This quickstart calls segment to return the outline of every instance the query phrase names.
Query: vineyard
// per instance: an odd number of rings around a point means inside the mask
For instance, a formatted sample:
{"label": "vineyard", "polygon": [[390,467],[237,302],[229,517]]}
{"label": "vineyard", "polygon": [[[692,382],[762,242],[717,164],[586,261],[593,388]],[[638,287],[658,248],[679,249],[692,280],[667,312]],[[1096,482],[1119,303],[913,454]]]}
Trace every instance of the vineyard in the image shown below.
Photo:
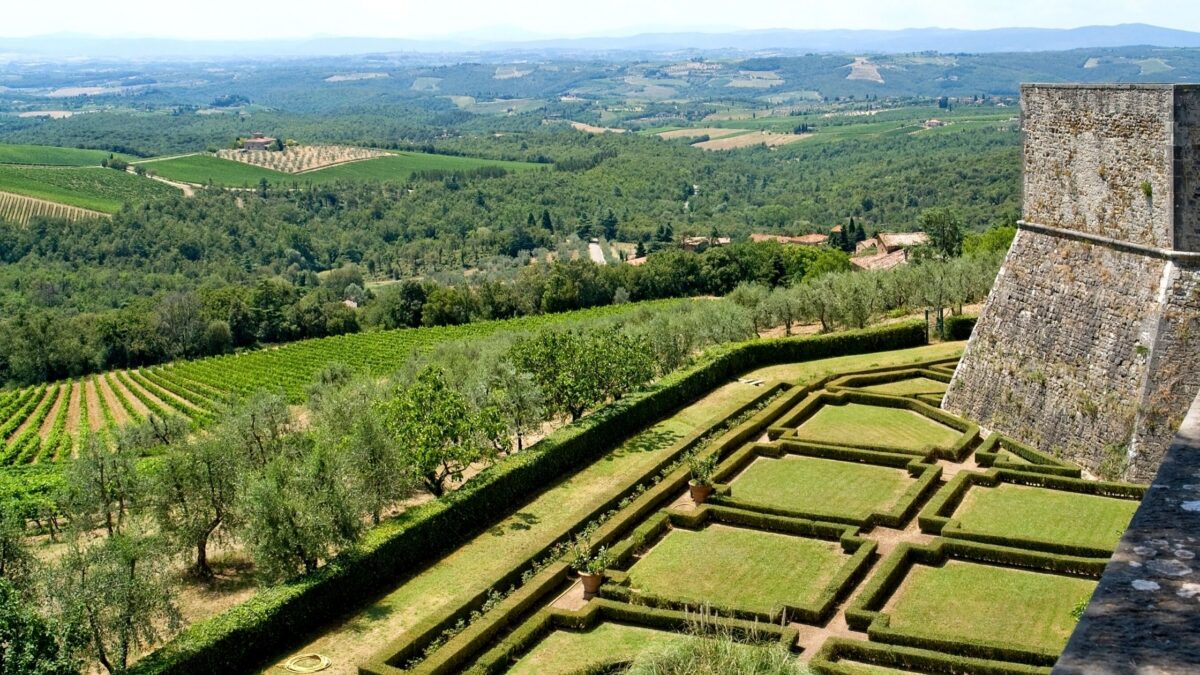
{"label": "vineyard", "polygon": [[571,312],[453,326],[372,332],[309,340],[260,350],[138,369],[116,371],[45,385],[0,392],[0,465],[14,466],[62,461],[75,455],[87,433],[107,434],[120,427],[155,417],[183,416],[197,429],[211,422],[226,401],[264,390],[282,391],[293,404],[303,402],[307,388],[325,366],[338,361],[361,373],[382,376],[392,373],[412,355],[447,342],[535,330],[547,326],[614,316],[679,301],[651,302],[608,306]]}
{"label": "vineyard", "polygon": [[0,220],[21,225],[27,225],[34,217],[61,218],[74,221],[90,218],[107,217],[107,214],[58,203],[46,201],[15,194],[0,192]]}

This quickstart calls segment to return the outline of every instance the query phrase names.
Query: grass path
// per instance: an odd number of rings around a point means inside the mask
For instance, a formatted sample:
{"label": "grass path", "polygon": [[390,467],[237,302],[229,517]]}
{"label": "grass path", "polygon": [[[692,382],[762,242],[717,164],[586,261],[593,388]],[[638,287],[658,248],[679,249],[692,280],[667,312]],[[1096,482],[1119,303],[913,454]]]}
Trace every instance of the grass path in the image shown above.
{"label": "grass path", "polygon": [[554,486],[488,530],[381,599],[332,628],[321,637],[281,659],[271,671],[282,673],[281,664],[292,656],[316,651],[331,658],[334,666],[323,673],[355,674],[357,665],[388,641],[402,635],[420,621],[455,608],[489,586],[512,566],[561,537],[562,532],[578,525],[598,504],[618,494],[625,482],[652,469],[667,453],[673,443],[699,427],[717,422],[741,405],[753,399],[762,390],[745,384],[733,383],[720,388],[667,420],[637,435],[594,464]]}
{"label": "grass path", "polygon": [[878,367],[907,365],[936,359],[960,357],[967,343],[963,342],[948,342],[901,350],[832,358],[814,361],[776,365],[758,369],[744,376],[748,379],[765,379],[778,380],[793,383],[805,383],[835,374]]}

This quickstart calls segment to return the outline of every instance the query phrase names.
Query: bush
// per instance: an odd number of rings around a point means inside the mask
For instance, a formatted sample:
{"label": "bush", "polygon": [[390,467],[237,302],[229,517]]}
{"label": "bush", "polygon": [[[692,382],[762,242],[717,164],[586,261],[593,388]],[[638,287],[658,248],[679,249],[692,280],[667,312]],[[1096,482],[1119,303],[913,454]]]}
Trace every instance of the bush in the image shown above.
{"label": "bush", "polygon": [[458,490],[438,500],[406,512],[369,532],[359,545],[339,555],[317,571],[264,590],[233,609],[190,627],[167,645],[136,663],[130,672],[140,674],[248,671],[285,645],[378,595],[382,587],[402,582],[405,574],[419,570],[454,549],[456,544],[480,532],[501,515],[569,473],[595,461],[618,442],[744,372],[766,365],[912,347],[927,343],[924,323],[908,322],[865,330],[811,337],[762,340],[716,348],[695,367],[668,377],[645,393],[634,394],[550,435],[530,448],[482,472]]}
{"label": "bush", "polygon": [[945,318],[944,323],[944,335],[946,340],[956,341],[963,340],[967,340],[971,335],[978,318],[974,316],[954,315]]}

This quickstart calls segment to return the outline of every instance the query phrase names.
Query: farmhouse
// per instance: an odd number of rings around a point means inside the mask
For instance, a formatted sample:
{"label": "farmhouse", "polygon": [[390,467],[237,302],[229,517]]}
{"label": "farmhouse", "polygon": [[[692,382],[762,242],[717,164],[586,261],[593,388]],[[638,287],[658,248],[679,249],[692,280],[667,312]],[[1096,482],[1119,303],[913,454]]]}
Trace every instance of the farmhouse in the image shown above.
{"label": "farmhouse", "polygon": [[264,134],[255,132],[251,138],[243,140],[243,150],[248,151],[264,151],[269,150],[272,144],[275,143],[276,139],[264,136]]}
{"label": "farmhouse", "polygon": [[[929,236],[922,232],[906,233],[889,233],[883,232],[856,244],[855,256],[851,258],[851,263],[858,268],[868,270],[884,270],[893,268],[907,263],[909,259],[909,248],[929,244]],[[873,250],[874,254],[862,255]]]}
{"label": "farmhouse", "polygon": [[751,234],[751,241],[756,242],[774,241],[787,245],[820,246],[824,245],[829,241],[829,236],[825,234],[814,233],[798,236],[794,236],[763,234]]}

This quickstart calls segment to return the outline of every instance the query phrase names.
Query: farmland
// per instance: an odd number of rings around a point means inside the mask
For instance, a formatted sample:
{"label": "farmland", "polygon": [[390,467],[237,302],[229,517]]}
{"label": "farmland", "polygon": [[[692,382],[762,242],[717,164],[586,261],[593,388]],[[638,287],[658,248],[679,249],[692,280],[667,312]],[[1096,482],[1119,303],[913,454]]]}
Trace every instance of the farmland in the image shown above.
{"label": "farmland", "polygon": [[18,194],[99,212],[114,213],[127,203],[150,200],[180,194],[176,189],[132,174],[95,167],[52,167],[0,165],[0,191]]}
{"label": "farmland", "polygon": [[20,145],[0,144],[0,164],[63,166],[98,166],[106,159],[113,156],[124,159],[131,159],[127,156],[106,151],[34,145]]}
{"label": "farmland", "polygon": [[58,203],[10,193],[0,192],[0,221],[15,223],[19,225],[27,225],[31,219],[36,217],[59,218],[70,220],[76,220],[99,217],[105,217],[107,214]]}
{"label": "farmland", "polygon": [[373,157],[329,165],[306,164],[303,173],[278,171],[261,165],[264,160],[242,161],[204,154],[147,162],[143,165],[153,173],[172,180],[201,185],[211,183],[221,186],[246,187],[255,185],[264,178],[273,185],[304,184],[326,184],[341,181],[360,182],[403,181],[417,171],[468,171],[488,167],[510,170],[524,170],[538,168],[536,164],[444,155],[404,152],[376,153],[372,150]]}

